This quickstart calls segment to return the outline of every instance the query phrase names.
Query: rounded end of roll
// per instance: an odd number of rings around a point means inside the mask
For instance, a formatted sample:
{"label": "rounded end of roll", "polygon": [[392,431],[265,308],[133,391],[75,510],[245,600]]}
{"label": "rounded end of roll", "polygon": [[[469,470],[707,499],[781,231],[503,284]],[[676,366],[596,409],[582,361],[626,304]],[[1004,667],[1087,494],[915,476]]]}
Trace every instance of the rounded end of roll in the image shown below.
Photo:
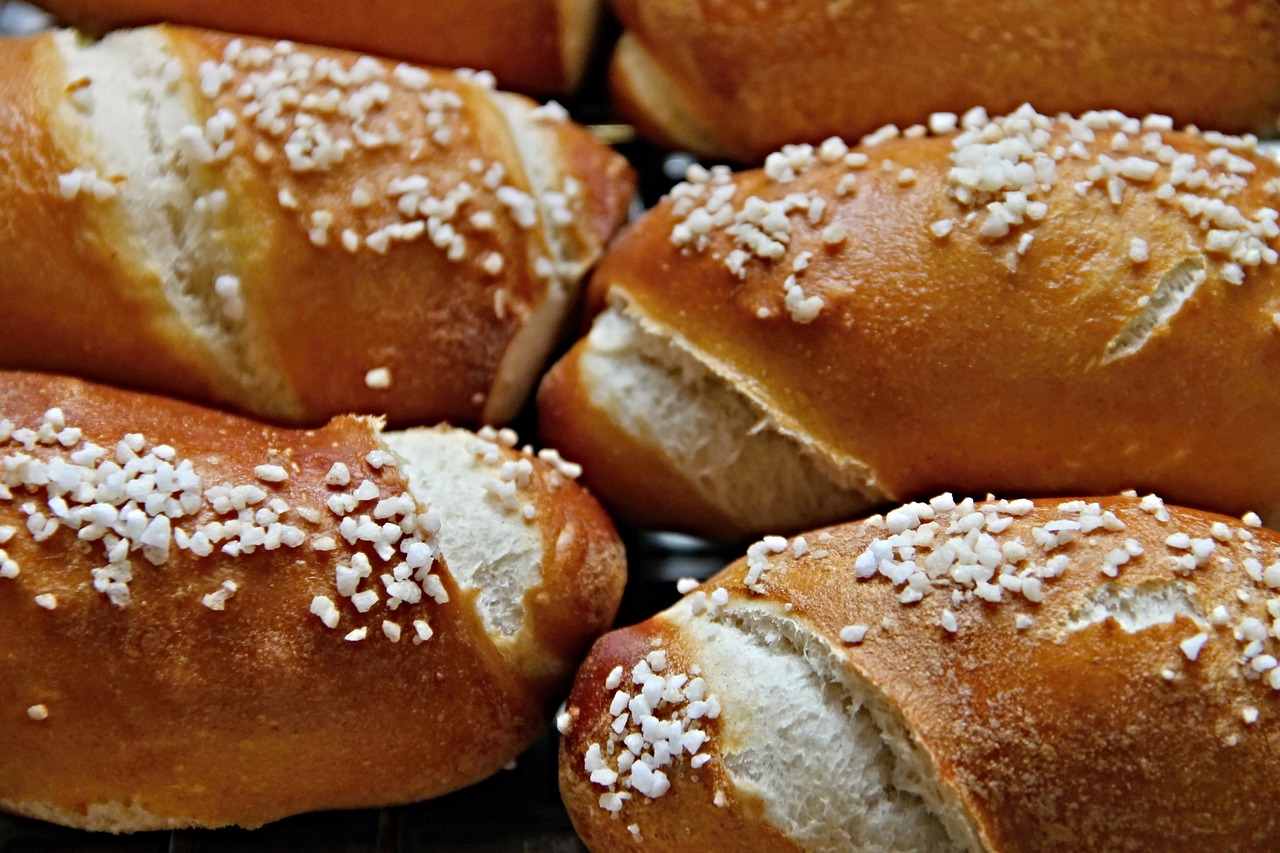
{"label": "rounded end of roll", "polygon": [[641,41],[634,34],[624,33],[617,44],[610,64],[609,75],[610,91],[617,109],[642,135],[667,148],[686,151],[706,158],[721,158],[734,156],[734,152],[711,132],[697,117],[697,110],[675,81],[664,71]]}

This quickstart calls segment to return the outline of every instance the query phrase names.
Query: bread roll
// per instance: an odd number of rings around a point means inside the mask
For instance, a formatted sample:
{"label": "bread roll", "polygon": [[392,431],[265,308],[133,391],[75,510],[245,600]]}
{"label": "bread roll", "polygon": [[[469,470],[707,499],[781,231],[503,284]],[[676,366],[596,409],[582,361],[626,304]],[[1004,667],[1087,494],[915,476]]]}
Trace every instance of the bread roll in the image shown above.
{"label": "bread roll", "polygon": [[567,93],[577,89],[593,47],[601,9],[599,0],[433,0],[429,3],[415,3],[404,0],[368,0],[358,4],[328,0],[276,0],[270,3],[222,2],[214,0],[39,0],[38,4],[65,21],[98,32],[112,28],[169,22],[335,46],[399,58],[412,62],[490,70],[505,87],[543,94]]}
{"label": "bread roll", "polygon": [[487,88],[484,77],[433,71],[337,51],[165,27],[121,32],[92,45],[65,31],[0,42],[0,253],[6,260],[0,272],[0,367],[58,371],[230,406],[282,422],[313,425],[345,412],[385,413],[392,423],[503,423],[521,407],[550,351],[582,277],[625,212],[633,181],[625,161],[565,119],[563,111]]}
{"label": "bread roll", "polygon": [[1061,2],[1054,0],[970,0],[940,4],[873,0],[859,3],[805,0],[765,5],[722,0],[613,0],[626,29],[612,59],[611,84],[622,112],[642,130],[661,142],[701,154],[757,162],[782,143],[817,142],[833,134],[853,139],[885,124],[912,125],[931,112],[961,110],[979,103],[994,112],[1008,112],[1027,100],[1046,113],[1114,108],[1134,114],[1169,113],[1178,121],[1237,133],[1269,128],[1280,111],[1280,7],[1270,0],[1195,0],[1179,4],[1176,15],[1160,0]]}
{"label": "bread roll", "polygon": [[1280,520],[1280,402],[1270,379],[1280,374],[1280,278],[1275,267],[1280,168],[1248,138],[1171,131],[1167,118],[1132,119],[1113,113],[1049,119],[1027,108],[1002,118],[971,110],[954,133],[955,115],[933,117],[937,135],[881,133],[872,143],[849,151],[840,140],[785,149],[756,172],[698,171],[618,240],[592,280],[595,299],[609,308],[544,382],[540,396],[543,436],[588,469],[588,484],[624,517],[719,537],[806,529],[890,501],[948,490],[1039,495],[1105,493],[1135,486],[1177,502],[1237,514],[1252,508]]}
{"label": "bread roll", "polygon": [[623,551],[606,515],[569,477],[576,472],[552,454],[545,463],[513,448],[509,432],[475,434],[444,428],[382,434],[379,420],[345,416],[312,431],[284,430],[171,401],[43,375],[0,373],[0,809],[76,827],[117,832],[192,826],[255,825],[309,810],[380,806],[430,798],[479,780],[511,761],[542,729],[589,642],[611,624],[623,588]]}
{"label": "bread roll", "polygon": [[592,850],[816,850],[919,851],[1182,850],[1273,850],[1280,824],[1272,804],[1280,743],[1276,616],[1280,611],[1280,538],[1250,515],[1243,521],[1164,505],[1156,497],[1061,501],[957,501],[946,495],[863,521],[795,538],[769,537],[673,607],[645,623],[604,636],[583,665],[561,722],[561,789],[578,831]]}

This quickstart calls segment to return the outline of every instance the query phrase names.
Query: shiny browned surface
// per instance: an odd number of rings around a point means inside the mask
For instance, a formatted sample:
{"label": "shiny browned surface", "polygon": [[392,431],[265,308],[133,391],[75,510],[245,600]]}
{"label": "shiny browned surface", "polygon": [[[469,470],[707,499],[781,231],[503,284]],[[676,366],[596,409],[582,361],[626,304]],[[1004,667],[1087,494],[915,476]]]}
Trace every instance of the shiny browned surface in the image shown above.
{"label": "shiny browned surface", "polygon": [[561,35],[564,15],[576,14],[568,27],[591,31],[595,20],[563,0],[488,0],[479,6],[469,0],[434,0],[430,3],[378,0],[358,4],[296,0],[266,4],[191,0],[175,3],[164,0],[87,0],[48,0],[38,4],[67,21],[94,30],[168,22],[330,45],[424,63],[492,70],[506,86],[526,91],[546,93],[567,92],[576,87],[582,68],[566,68],[569,49]]}
{"label": "shiny browned surface", "polygon": [[[1160,0],[1091,0],[1084,2],[977,0],[939,4],[920,0],[855,2],[816,0],[765,5],[727,0],[614,0],[614,10],[664,74],[667,90],[644,95],[674,102],[700,125],[698,134],[683,133],[688,141],[709,136],[715,144],[704,152],[755,163],[781,144],[842,135],[851,141],[889,122],[904,127],[924,121],[933,111],[962,112],[977,104],[1002,114],[1027,101],[1046,114],[1112,108],[1132,114],[1166,113],[1183,122],[1234,132],[1256,131],[1270,124],[1280,110],[1280,11],[1271,0],[1201,0],[1180,4],[1175,14]],[[650,80],[629,79],[614,69],[619,88],[646,85]],[[636,116],[642,126],[653,117]]]}

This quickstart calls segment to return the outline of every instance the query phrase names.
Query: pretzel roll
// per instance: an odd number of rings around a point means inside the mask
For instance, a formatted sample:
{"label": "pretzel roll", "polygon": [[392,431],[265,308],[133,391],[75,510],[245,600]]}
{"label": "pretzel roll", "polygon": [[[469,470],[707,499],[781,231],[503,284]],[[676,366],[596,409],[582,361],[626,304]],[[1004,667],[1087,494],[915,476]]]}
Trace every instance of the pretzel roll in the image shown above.
{"label": "pretzel roll", "polygon": [[169,22],[347,48],[421,63],[490,70],[505,87],[541,94],[567,93],[577,89],[592,49],[601,12],[599,0],[484,0],[480,3],[449,0],[415,3],[398,0],[370,0],[357,4],[329,1],[286,0],[264,4],[218,2],[214,0],[97,0],[40,0],[38,4],[68,23],[100,33],[112,28]]}
{"label": "pretzel roll", "polygon": [[508,763],[539,733],[591,640],[610,625],[623,590],[623,552],[609,520],[554,454],[543,461],[513,449],[508,431],[476,434],[444,428],[383,434],[378,420],[343,415],[317,431],[284,430],[172,401],[41,374],[0,373],[0,732],[0,809],[74,827],[119,832],[180,827],[253,826],[304,811],[400,804],[439,795],[482,779]]}
{"label": "pretzel roll", "polygon": [[1156,496],[1063,501],[953,499],[949,494],[872,518],[789,540],[770,536],[676,605],[645,623],[604,636],[588,656],[561,717],[561,788],[575,825],[591,850],[758,850],[1099,851],[1270,850],[1280,826],[1271,802],[1280,746],[1280,673],[1274,620],[1280,611],[1280,538],[1250,513],[1244,521],[1166,506]]}
{"label": "pretzel roll", "polygon": [[[992,120],[982,111],[933,117],[934,135],[885,131],[855,150],[834,137],[817,148],[794,145],[770,157],[763,171],[700,170],[618,240],[592,281],[596,302],[609,308],[545,381],[541,393],[543,435],[586,466],[590,483],[619,513],[651,523],[719,537],[805,529],[892,500],[905,500],[947,489],[1049,495],[1113,492],[1134,485],[1182,503],[1237,514],[1251,508],[1280,519],[1280,401],[1270,385],[1280,370],[1280,291],[1275,267],[1280,168],[1248,138],[1172,131],[1168,118],[1131,119],[1114,112],[1050,119],[1027,108]],[[651,498],[657,492],[679,495],[668,504]]]}
{"label": "pretzel roll", "polygon": [[1113,108],[1135,114],[1168,113],[1178,121],[1238,133],[1270,128],[1280,109],[1280,6],[1269,0],[1194,0],[1180,4],[1175,15],[1159,0],[1087,0],[1065,4],[1054,0],[971,0],[943,4],[886,0],[852,3],[809,0],[767,5],[721,0],[613,0],[625,28],[611,65],[611,84],[621,109],[640,129],[661,142],[701,154],[755,163],[783,143],[818,141],[832,134],[855,138],[887,123],[910,126],[931,112],[964,109],[980,103],[993,112],[1008,112],[1026,100],[1049,112]]}
{"label": "pretzel roll", "polygon": [[520,408],[550,351],[582,277],[625,212],[633,181],[625,161],[566,120],[562,110],[490,90],[483,75],[456,75],[331,50],[162,27],[122,32],[90,45],[68,31],[0,42],[0,252],[7,261],[0,273],[0,366],[68,373],[230,406],[279,421],[311,425],[350,411],[386,414],[392,423],[505,422]]}

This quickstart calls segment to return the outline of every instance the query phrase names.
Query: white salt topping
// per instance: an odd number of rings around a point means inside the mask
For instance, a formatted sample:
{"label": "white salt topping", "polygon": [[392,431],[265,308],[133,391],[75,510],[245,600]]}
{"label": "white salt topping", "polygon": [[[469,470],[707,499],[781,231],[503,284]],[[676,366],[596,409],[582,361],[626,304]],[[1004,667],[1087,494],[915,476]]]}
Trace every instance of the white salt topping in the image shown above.
{"label": "white salt topping", "polygon": [[1209,638],[1207,633],[1201,632],[1181,642],[1180,647],[1184,654],[1189,660],[1193,661],[1197,660],[1200,652]]}
{"label": "white salt topping", "polygon": [[1135,263],[1144,263],[1149,260],[1149,251],[1147,242],[1140,238],[1132,238],[1130,242],[1129,253],[1130,259]]}
{"label": "white salt topping", "polygon": [[334,629],[338,625],[340,614],[334,602],[326,596],[314,596],[310,606],[310,612],[319,617],[327,628]]}
{"label": "white salt topping", "polygon": [[370,370],[365,374],[365,383],[367,387],[376,390],[385,390],[391,387],[392,383],[392,374],[388,367],[378,367]]}
{"label": "white salt topping", "polygon": [[264,464],[255,467],[254,472],[256,477],[264,482],[275,483],[287,481],[289,477],[287,470],[280,465]]}
{"label": "white salt topping", "polygon": [[841,629],[839,636],[841,641],[848,644],[860,644],[865,638],[868,628],[862,625],[848,625]]}

